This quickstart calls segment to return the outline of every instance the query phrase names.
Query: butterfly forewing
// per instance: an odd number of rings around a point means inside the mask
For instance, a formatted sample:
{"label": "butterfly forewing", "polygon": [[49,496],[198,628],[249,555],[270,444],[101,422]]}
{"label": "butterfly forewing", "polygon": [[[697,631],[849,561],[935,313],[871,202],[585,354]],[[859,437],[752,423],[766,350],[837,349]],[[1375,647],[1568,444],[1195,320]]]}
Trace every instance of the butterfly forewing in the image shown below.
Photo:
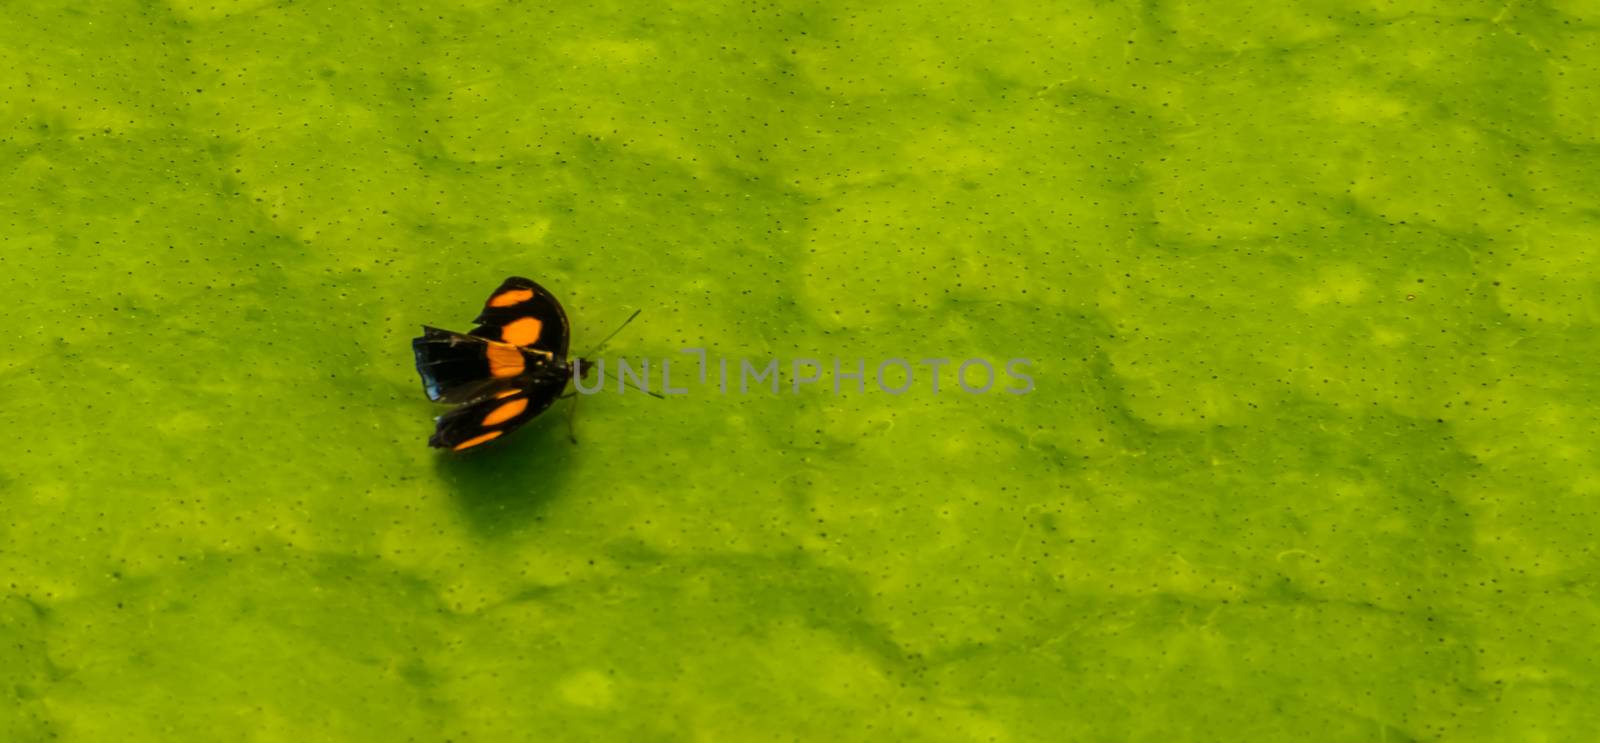
{"label": "butterfly forewing", "polygon": [[563,308],[553,295],[533,281],[520,277],[510,277],[490,295],[481,314],[474,320],[480,326],[471,331],[471,335],[499,341],[537,352],[556,362],[564,361],[568,352],[569,326]]}
{"label": "butterfly forewing", "polygon": [[413,347],[418,371],[429,399],[449,403],[469,402],[499,389],[516,386],[531,366],[542,363],[542,355],[531,358],[517,347],[483,338],[424,326],[424,335],[413,340]]}

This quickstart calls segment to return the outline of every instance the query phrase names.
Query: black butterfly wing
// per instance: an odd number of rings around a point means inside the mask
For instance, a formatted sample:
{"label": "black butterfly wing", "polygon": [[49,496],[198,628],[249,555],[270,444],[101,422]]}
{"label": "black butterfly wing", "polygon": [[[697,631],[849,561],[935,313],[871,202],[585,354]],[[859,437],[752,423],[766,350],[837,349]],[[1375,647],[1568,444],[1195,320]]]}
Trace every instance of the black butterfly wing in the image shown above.
{"label": "black butterfly wing", "polygon": [[493,392],[516,385],[529,368],[543,362],[542,355],[532,358],[514,346],[485,338],[424,326],[424,335],[413,340],[413,348],[418,372],[430,400],[448,403],[462,403],[475,400]]}
{"label": "black butterfly wing", "polygon": [[538,369],[527,380],[527,386],[509,388],[461,406],[438,418],[435,432],[429,441],[430,446],[460,451],[474,448],[498,439],[525,424],[549,408],[561,396],[571,372],[566,367]]}
{"label": "black butterfly wing", "polygon": [[569,325],[564,309],[551,293],[533,281],[520,277],[509,277],[489,296],[482,313],[474,320],[480,326],[471,331],[471,335],[505,343],[532,351],[545,356],[551,361],[562,362],[567,357],[570,331]]}
{"label": "black butterfly wing", "polygon": [[573,372],[566,362],[570,330],[564,310],[552,294],[531,280],[510,276],[492,293],[475,322],[479,325],[467,335],[425,326],[423,335],[412,342],[418,371],[429,399],[461,406],[438,418],[436,430],[429,443],[434,447],[461,450],[474,448],[504,436],[545,411],[559,398]]}

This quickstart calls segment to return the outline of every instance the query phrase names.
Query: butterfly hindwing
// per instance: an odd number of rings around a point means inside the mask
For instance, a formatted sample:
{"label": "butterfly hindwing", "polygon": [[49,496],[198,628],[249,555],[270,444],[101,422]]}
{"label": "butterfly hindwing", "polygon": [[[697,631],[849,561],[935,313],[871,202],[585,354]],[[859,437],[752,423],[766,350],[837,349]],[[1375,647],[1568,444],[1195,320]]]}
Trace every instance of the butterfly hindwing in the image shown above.
{"label": "butterfly hindwing", "polygon": [[412,341],[418,371],[430,400],[449,403],[459,403],[473,400],[496,388],[509,386],[518,377],[523,375],[532,363],[538,363],[540,356],[532,360],[517,347],[478,336],[467,335],[425,326],[424,334]]}
{"label": "butterfly hindwing", "polygon": [[429,441],[430,446],[460,451],[477,447],[497,439],[527,423],[550,407],[560,396],[569,375],[559,370],[552,369],[544,373],[537,373],[528,380],[527,386],[508,388],[463,405],[438,418],[435,432]]}
{"label": "butterfly hindwing", "polygon": [[520,277],[509,277],[490,295],[481,314],[474,320],[480,326],[471,331],[471,335],[498,341],[534,351],[553,361],[565,360],[568,351],[569,325],[563,308],[553,295],[533,281]]}

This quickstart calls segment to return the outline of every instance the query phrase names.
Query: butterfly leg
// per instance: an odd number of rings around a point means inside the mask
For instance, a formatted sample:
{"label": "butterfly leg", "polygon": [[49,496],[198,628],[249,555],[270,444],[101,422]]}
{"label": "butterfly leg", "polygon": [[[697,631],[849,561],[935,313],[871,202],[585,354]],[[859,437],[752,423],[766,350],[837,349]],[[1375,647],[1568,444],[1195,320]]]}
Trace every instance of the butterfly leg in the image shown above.
{"label": "butterfly leg", "polygon": [[578,444],[575,432],[575,414],[577,403],[577,393],[574,391],[562,395],[557,399],[574,398],[567,408],[567,421],[569,432],[569,438],[574,445]]}

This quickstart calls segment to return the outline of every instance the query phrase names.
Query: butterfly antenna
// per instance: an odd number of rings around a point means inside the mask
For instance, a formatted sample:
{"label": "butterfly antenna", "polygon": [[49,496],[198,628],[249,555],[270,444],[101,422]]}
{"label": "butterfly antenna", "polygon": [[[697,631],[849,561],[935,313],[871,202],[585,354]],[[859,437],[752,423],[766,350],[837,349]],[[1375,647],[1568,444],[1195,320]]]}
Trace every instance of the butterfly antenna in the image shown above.
{"label": "butterfly antenna", "polygon": [[[611,333],[587,352],[579,358],[588,359],[602,349],[637,317],[643,309],[636,309],[628,318]],[[635,389],[657,399],[665,399],[663,395],[634,385],[629,385]],[[627,380],[618,380],[624,382]]]}
{"label": "butterfly antenna", "polygon": [[607,343],[617,335],[641,313],[642,309],[636,309],[634,313],[627,318],[622,324],[590,350],[583,355],[584,358],[588,358],[604,348]]}

